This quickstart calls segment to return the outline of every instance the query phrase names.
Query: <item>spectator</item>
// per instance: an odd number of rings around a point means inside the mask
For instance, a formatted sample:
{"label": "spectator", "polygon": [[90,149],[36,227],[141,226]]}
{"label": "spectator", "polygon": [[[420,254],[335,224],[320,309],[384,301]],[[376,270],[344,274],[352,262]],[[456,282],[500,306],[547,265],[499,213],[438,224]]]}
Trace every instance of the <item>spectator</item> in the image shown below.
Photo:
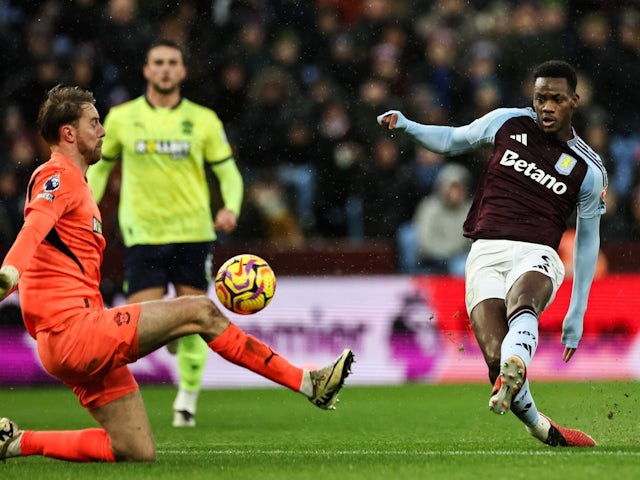
{"label": "spectator", "polygon": [[459,52],[455,32],[445,28],[440,28],[432,30],[424,44],[424,58],[413,67],[409,75],[413,82],[424,83],[430,86],[435,97],[435,103],[450,115],[450,120],[459,119],[464,103],[463,93],[464,89],[464,80],[458,69],[458,56]]}
{"label": "spectator", "polygon": [[213,99],[211,102],[215,107],[221,120],[228,125],[233,125],[239,130],[238,122],[245,108],[248,83],[248,73],[243,63],[233,60],[228,60],[222,64],[215,79],[216,88]]}
{"label": "spectator", "polygon": [[630,212],[630,220],[631,224],[630,227],[631,239],[634,241],[640,241],[640,187],[636,187],[631,193],[629,200]]}
{"label": "spectator", "polygon": [[391,94],[388,83],[378,77],[372,76],[363,80],[360,84],[358,91],[358,96],[352,101],[355,133],[358,138],[364,142],[377,137],[379,133],[379,128],[370,121],[371,117],[381,110],[387,109],[394,105],[398,105],[399,99]]}
{"label": "spectator", "polygon": [[104,18],[99,24],[98,36],[108,75],[113,81],[115,89],[119,84],[125,89],[127,100],[143,93],[145,85],[137,66],[144,64],[147,47],[151,44],[157,31],[148,18],[140,14],[138,0],[108,0],[104,12]]}
{"label": "spectator", "polygon": [[9,245],[12,243],[23,224],[23,218],[22,214],[24,206],[24,199],[23,190],[21,191],[15,171],[8,164],[0,170],[0,244]]}
{"label": "spectator", "polygon": [[248,88],[248,102],[240,121],[242,125],[243,141],[239,143],[240,157],[245,161],[243,173],[249,181],[259,180],[272,175],[278,159],[285,148],[288,123],[292,118],[300,99],[300,91],[294,78],[287,72],[277,67],[268,67],[256,73]]}
{"label": "spectator", "polygon": [[99,0],[73,0],[62,2],[60,15],[57,20],[56,34],[68,41],[76,48],[88,45],[98,46],[95,33],[98,27],[101,16],[101,6]]}
{"label": "spectator", "polygon": [[418,201],[418,190],[416,178],[410,165],[402,161],[399,147],[393,139],[378,136],[373,145],[370,159],[364,162],[357,175],[354,187],[354,191],[362,203],[363,231],[365,238],[374,238],[393,239],[400,225],[410,219]]}
{"label": "spectator", "polygon": [[440,154],[432,152],[422,147],[416,146],[413,159],[414,173],[418,182],[418,189],[421,198],[422,197],[430,194],[434,188],[435,183],[440,171],[445,164],[445,157]]}
{"label": "spectator", "polygon": [[503,85],[496,70],[499,59],[497,46],[492,42],[484,40],[474,43],[466,63],[468,84],[464,89],[468,91],[467,95],[473,99],[467,108],[463,108],[462,118],[465,123],[481,116],[502,105],[504,100],[502,95]]}
{"label": "spectator", "polygon": [[11,85],[11,91],[10,98],[19,105],[22,111],[26,122],[31,125],[35,125],[39,104],[46,91],[59,82],[62,76],[59,64],[53,55],[49,54],[35,59],[33,70],[15,86]]}
{"label": "spectator", "polygon": [[[466,168],[457,164],[451,163],[441,168],[436,181],[436,187],[433,193],[423,198],[417,206],[413,219],[413,226],[415,234],[415,255],[417,262],[414,270],[434,274],[448,274],[463,277],[466,259],[470,246],[470,241],[462,235],[462,227],[471,203],[469,193],[469,186],[470,174]],[[408,253],[401,250],[400,255]]]}
{"label": "spectator", "polygon": [[529,72],[529,65],[540,63],[548,59],[549,53],[557,50],[556,45],[562,45],[558,41],[554,31],[548,31],[544,23],[539,20],[544,11],[540,3],[530,0],[522,0],[515,3],[509,14],[508,25],[511,29],[505,35],[501,36],[499,44],[501,52],[501,63],[499,74],[506,81],[508,88],[514,91],[518,89],[522,80],[522,72]]}
{"label": "spectator", "polygon": [[607,206],[606,212],[602,215],[601,222],[601,237],[603,242],[610,242],[627,241],[631,239],[631,235],[632,227],[629,220],[629,210],[628,205],[620,201],[614,187],[609,184],[605,197],[605,202]]}
{"label": "spectator", "polygon": [[172,41],[185,50],[188,46],[191,37],[193,28],[197,23],[197,19],[200,13],[193,1],[183,0],[172,9],[160,20],[159,33],[159,37],[167,39]]}
{"label": "spectator", "polygon": [[248,201],[251,205],[251,211],[256,213],[250,217],[259,220],[263,225],[260,236],[272,243],[280,246],[299,247],[303,244],[304,238],[302,230],[295,217],[289,209],[284,189],[281,184],[271,178],[262,178],[251,185],[248,190]]}
{"label": "spectator", "polygon": [[353,37],[357,51],[365,54],[374,45],[379,41],[385,26],[389,22],[397,19],[397,10],[403,6],[398,2],[394,2],[391,0],[368,0],[362,12],[362,14],[350,29],[353,33]]}
{"label": "spectator", "polygon": [[288,193],[284,200],[295,213],[294,220],[305,233],[313,233],[315,228],[315,220],[314,205],[316,198],[316,167],[313,156],[316,150],[315,136],[306,116],[301,116],[292,120],[287,128],[284,148],[280,153],[275,172],[277,179],[285,188]]}
{"label": "spectator", "polygon": [[629,88],[640,76],[640,9],[630,7],[620,11],[619,16],[617,41],[614,48],[609,51],[602,70],[610,73],[607,77],[607,84],[606,91],[608,102],[607,106],[612,116],[611,126],[613,131],[610,137],[610,146],[614,168],[614,174],[611,181],[620,197],[627,197],[634,187],[633,181],[638,176],[638,162],[640,158],[640,117],[637,111],[637,107],[640,103],[640,91],[635,88]]}
{"label": "spectator", "polygon": [[404,71],[401,67],[401,50],[395,44],[382,42],[377,44],[372,48],[369,60],[369,70],[374,78],[377,78],[385,82],[389,87],[390,92],[394,95],[405,95],[408,88],[408,80]]}
{"label": "spectator", "polygon": [[442,28],[446,28],[456,32],[459,43],[460,50],[466,50],[470,42],[477,38],[477,31],[476,12],[470,2],[462,0],[437,0],[437,1],[425,3],[425,5],[431,4],[428,10],[424,15],[419,13],[416,17],[415,26],[417,35],[425,40],[433,31]]}
{"label": "spectator", "polygon": [[576,67],[579,71],[588,72],[592,79],[595,90],[604,93],[607,87],[609,73],[602,68],[606,63],[606,59],[612,54],[608,51],[611,49],[611,27],[609,18],[603,11],[595,11],[586,14],[578,20],[575,57],[575,63]]}
{"label": "spectator", "polygon": [[354,94],[365,70],[365,65],[363,61],[362,54],[359,50],[352,34],[346,32],[342,32],[330,38],[328,57],[321,67],[323,71],[329,75],[350,94]]}
{"label": "spectator", "polygon": [[5,144],[6,154],[1,161],[8,169],[12,170],[18,187],[18,192],[20,196],[27,185],[32,172],[39,158],[43,158],[47,153],[37,151],[39,146],[35,132],[29,127],[20,107],[12,105],[5,110],[3,121],[4,134],[3,137],[3,143]]}
{"label": "spectator", "polygon": [[359,143],[354,135],[353,123],[345,104],[341,100],[331,99],[321,109],[318,130],[317,152],[315,156],[318,187],[315,206],[316,228],[318,234],[325,237],[348,237],[362,238],[363,234],[361,207],[352,194],[354,180],[361,166],[364,154],[364,147]]}
{"label": "spectator", "polygon": [[[292,11],[295,1],[208,2],[197,0],[171,2],[128,0],[80,0],[36,2],[0,2],[0,52],[11,67],[0,72],[2,90],[1,115],[13,104],[23,112],[28,126],[33,125],[36,107],[44,92],[57,82],[77,84],[96,92],[98,110],[102,112],[143,92],[139,72],[132,67],[150,42],[164,32],[185,47],[191,56],[189,76],[182,88],[190,98],[217,111],[227,127],[230,142],[240,158],[249,189],[253,181],[276,183],[289,210],[308,235],[322,235],[300,205],[301,192],[310,193],[309,185],[322,183],[321,229],[335,230],[326,223],[328,212],[352,212],[353,202],[335,201],[342,206],[334,210],[325,203],[344,196],[346,178],[310,171],[308,165],[327,167],[339,152],[345,175],[376,142],[366,111],[399,108],[422,124],[460,124],[498,105],[529,106],[532,93],[525,66],[547,55],[549,45],[563,44],[563,53],[579,67],[582,107],[574,119],[578,130],[605,136],[604,155],[620,205],[628,206],[631,193],[640,182],[639,118],[635,111],[638,91],[628,88],[640,74],[640,11],[635,3],[520,0],[516,2],[444,0],[417,2],[319,0]],[[327,102],[336,98],[345,105],[352,127],[345,140],[332,147],[323,133],[315,134]],[[284,83],[286,96],[264,119],[253,88],[263,83],[265,73],[275,66],[289,73]],[[397,138],[404,162],[412,163],[423,154],[405,139]],[[438,165],[413,170],[422,180],[421,195],[427,194]],[[468,159],[473,179],[482,167],[485,157],[480,153]],[[2,142],[0,156],[7,162],[13,143]],[[36,158],[49,156],[45,144],[36,144]],[[591,121],[603,111],[609,113],[592,128]],[[258,174],[263,167],[269,170],[265,179]],[[30,170],[36,165],[33,160],[24,163]],[[251,234],[260,237],[265,231],[255,231]],[[290,165],[299,173],[291,176]],[[345,231],[341,226],[330,235]],[[287,173],[273,171],[276,165]]]}
{"label": "spectator", "polygon": [[287,72],[295,80],[299,87],[302,79],[302,67],[305,61],[301,54],[302,52],[302,44],[301,40],[293,29],[287,29],[280,32],[273,42],[271,46],[270,54],[271,62],[274,66],[278,67]]}
{"label": "spectator", "polygon": [[266,38],[266,28],[259,22],[255,20],[250,20],[241,26],[236,41],[232,43],[238,47],[229,48],[231,54],[237,57],[243,62],[251,76],[267,66],[269,57],[267,49]]}

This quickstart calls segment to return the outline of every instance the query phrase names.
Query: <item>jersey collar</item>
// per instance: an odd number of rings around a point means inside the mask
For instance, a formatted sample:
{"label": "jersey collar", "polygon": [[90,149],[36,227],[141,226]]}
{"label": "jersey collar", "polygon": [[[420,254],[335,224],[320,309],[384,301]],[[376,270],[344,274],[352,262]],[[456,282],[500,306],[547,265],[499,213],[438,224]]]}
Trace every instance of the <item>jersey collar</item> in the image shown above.
{"label": "jersey collar", "polygon": [[178,108],[182,102],[184,97],[180,97],[179,101],[173,106],[171,107],[157,107],[152,104],[146,95],[147,94],[143,95],[146,102],[149,107],[155,110],[155,109],[160,108],[165,108],[173,110]]}

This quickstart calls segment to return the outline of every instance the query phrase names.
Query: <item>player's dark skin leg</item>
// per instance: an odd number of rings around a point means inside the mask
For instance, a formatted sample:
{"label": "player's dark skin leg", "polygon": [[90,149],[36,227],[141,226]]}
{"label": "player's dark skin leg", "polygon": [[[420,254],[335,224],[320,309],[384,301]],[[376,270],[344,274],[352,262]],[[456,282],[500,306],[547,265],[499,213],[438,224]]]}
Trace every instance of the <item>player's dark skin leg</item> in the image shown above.
{"label": "player's dark skin leg", "polygon": [[502,342],[508,330],[506,320],[506,308],[504,300],[497,298],[491,298],[483,301],[474,307],[471,313],[471,322],[477,342],[483,354],[484,360],[488,367],[489,379],[492,385],[499,374],[500,364],[500,351]]}
{"label": "player's dark skin leg", "polygon": [[482,301],[472,310],[470,319],[476,338],[488,367],[490,384],[494,384],[500,372],[500,366],[501,344],[508,331],[507,319],[510,313],[523,306],[531,307],[539,316],[546,306],[553,291],[551,279],[542,273],[530,271],[519,277],[508,292],[505,300],[493,298]]}

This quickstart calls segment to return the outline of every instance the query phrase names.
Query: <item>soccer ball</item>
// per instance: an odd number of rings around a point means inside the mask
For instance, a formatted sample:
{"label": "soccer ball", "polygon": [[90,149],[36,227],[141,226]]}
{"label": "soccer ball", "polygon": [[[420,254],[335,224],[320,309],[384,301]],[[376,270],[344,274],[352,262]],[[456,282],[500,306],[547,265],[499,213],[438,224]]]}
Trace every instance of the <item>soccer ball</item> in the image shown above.
{"label": "soccer ball", "polygon": [[253,314],[263,309],[269,304],[275,293],[276,285],[275,274],[267,262],[259,256],[251,254],[240,254],[229,259],[219,268],[215,280],[215,290],[218,298],[224,307],[237,314],[246,315]]}

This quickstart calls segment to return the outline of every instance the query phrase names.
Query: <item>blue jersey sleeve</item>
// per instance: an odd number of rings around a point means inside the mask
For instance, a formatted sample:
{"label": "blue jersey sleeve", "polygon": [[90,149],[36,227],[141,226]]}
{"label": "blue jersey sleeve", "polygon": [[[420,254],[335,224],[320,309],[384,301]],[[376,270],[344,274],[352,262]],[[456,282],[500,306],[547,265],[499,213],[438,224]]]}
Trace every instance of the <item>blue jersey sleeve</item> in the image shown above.
{"label": "blue jersey sleeve", "polygon": [[590,167],[587,172],[581,186],[577,206],[577,215],[581,218],[590,218],[604,214],[606,210],[606,206],[604,200],[604,193],[606,189],[606,178],[600,169]]}
{"label": "blue jersey sleeve", "polygon": [[578,217],[577,222],[574,249],[574,276],[570,304],[563,323],[561,342],[568,347],[577,348],[583,332],[583,320],[586,312],[589,294],[596,267],[600,242],[599,232],[600,222],[600,215],[594,217],[586,218]]}
{"label": "blue jersey sleeve", "polygon": [[422,146],[427,149],[436,153],[453,156],[465,153],[486,145],[494,144],[496,133],[505,122],[511,118],[519,116],[534,116],[533,111],[528,108],[501,108],[492,111],[469,124],[457,127],[426,125],[409,120],[397,111],[390,111],[380,116],[382,117],[390,113],[396,113],[399,117],[396,128],[403,130]]}

